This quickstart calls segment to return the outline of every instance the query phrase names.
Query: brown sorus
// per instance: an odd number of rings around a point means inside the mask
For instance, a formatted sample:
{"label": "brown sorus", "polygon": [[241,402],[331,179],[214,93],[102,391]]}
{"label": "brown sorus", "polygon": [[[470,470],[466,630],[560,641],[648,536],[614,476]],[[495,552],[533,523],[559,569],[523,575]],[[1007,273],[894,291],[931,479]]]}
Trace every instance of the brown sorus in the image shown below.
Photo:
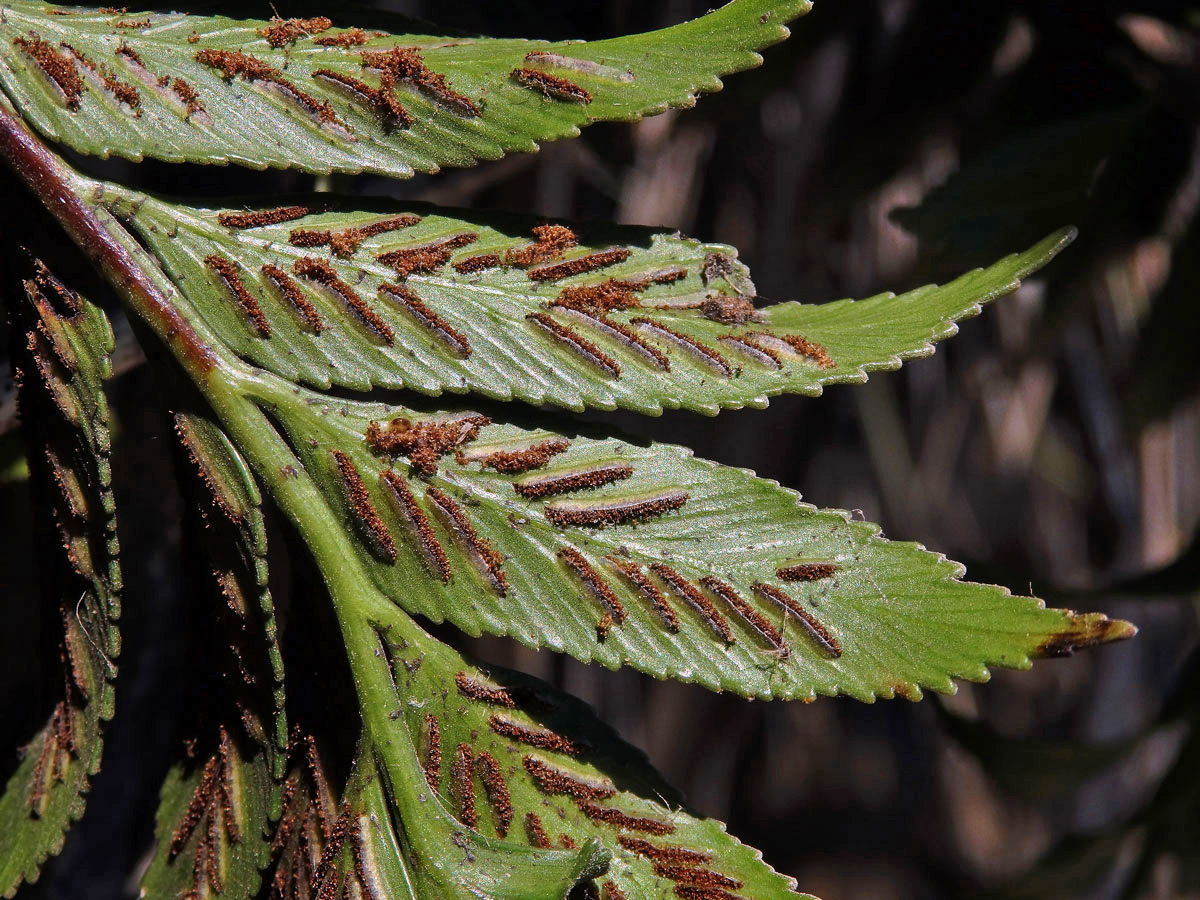
{"label": "brown sorus", "polygon": [[214,503],[232,523],[241,524],[245,521],[244,512],[229,496],[229,490],[222,477],[210,467],[208,459],[200,452],[198,441],[192,430],[189,418],[177,412],[174,416],[174,427],[178,437],[208,488]]}
{"label": "brown sorus", "polygon": [[822,345],[798,335],[783,335],[782,339],[800,354],[813,360],[822,368],[831,368],[836,366],[835,362]]}
{"label": "brown sorus", "polygon": [[679,631],[678,617],[665,595],[644,573],[639,565],[619,560],[610,556],[605,559],[624,576],[635,588],[639,594],[649,602],[666,625],[670,632],[675,633]]}
{"label": "brown sorus", "polygon": [[465,258],[453,264],[454,269],[462,274],[472,274],[490,268],[498,267],[501,263],[501,259],[498,253],[488,253]]}
{"label": "brown sorus", "polygon": [[558,795],[568,795],[578,799],[591,800],[601,800],[615,796],[616,790],[611,786],[589,783],[554,767],[530,755],[525,755],[522,761],[526,770],[541,790],[549,794]]}
{"label": "brown sorus", "polygon": [[151,23],[151,19],[148,17],[138,20],[130,20],[118,21],[114,23],[114,28],[131,29],[140,29],[148,27]]}
{"label": "brown sorus", "polygon": [[608,250],[596,252],[564,261],[541,266],[529,270],[526,275],[533,281],[554,281],[613,265],[629,258],[631,251],[625,248],[613,248]]}
{"label": "brown sorus", "polygon": [[187,42],[193,44],[199,42],[200,38],[199,34],[193,31],[194,32],[190,33],[187,39]]}
{"label": "brown sorus", "polygon": [[564,78],[535,69],[527,67],[517,67],[511,73],[511,77],[524,86],[541,91],[545,96],[559,99],[579,101],[586,104],[591,102],[592,96],[587,90]]}
{"label": "brown sorus", "polygon": [[464,358],[469,357],[473,351],[467,338],[426,305],[422,300],[404,286],[384,283],[379,288],[381,293],[393,299],[406,309],[418,322],[432,332],[456,354]]}
{"label": "brown sorus", "polygon": [[478,822],[475,804],[475,791],[472,773],[473,755],[471,747],[466,743],[459,743],[451,767],[451,780],[454,797],[459,807],[459,818],[462,823],[473,829],[477,827]]}
{"label": "brown sorus", "polygon": [[808,634],[821,649],[836,659],[842,655],[842,648],[839,641],[830,634],[823,624],[788,594],[775,586],[759,582],[751,586],[760,596],[775,603],[799,620]]}
{"label": "brown sorus", "polygon": [[498,762],[488,751],[481,751],[475,761],[475,767],[484,786],[485,793],[496,817],[496,828],[498,836],[502,838],[506,837],[512,822],[513,810],[510,791],[504,779]]}
{"label": "brown sorus", "polygon": [[598,640],[603,643],[607,638],[614,624],[614,621],[610,613],[605,612],[595,626]]}
{"label": "brown sorus", "polygon": [[241,229],[272,225],[294,220],[310,214],[311,210],[304,206],[295,205],[247,212],[222,212],[218,214],[218,222],[225,227]]}
{"label": "brown sorus", "polygon": [[524,822],[527,835],[530,845],[539,849],[550,849],[552,845],[539,817],[534,813],[530,812],[525,815]]}
{"label": "brown sorus", "polygon": [[695,885],[677,883],[674,887],[674,893],[682,900],[743,900],[739,896],[730,893],[722,889]]}
{"label": "brown sorus", "polygon": [[132,109],[135,116],[140,116],[141,95],[135,86],[119,80],[105,65],[98,65],[83,53],[67,43],[63,42],[59,46],[70,53],[82,64],[90,70],[99,78],[106,89],[120,102]]}
{"label": "brown sorus", "polygon": [[724,342],[754,359],[764,365],[778,368],[782,368],[782,360],[777,350],[771,347],[764,345],[755,339],[756,335],[752,333],[747,335],[723,336],[718,339]]}
{"label": "brown sorus", "polygon": [[340,475],[346,499],[361,532],[378,555],[390,562],[396,562],[397,550],[393,539],[371,500],[366,485],[353,462],[347,454],[340,450],[335,449],[331,451]]}
{"label": "brown sorus", "polygon": [[609,463],[578,471],[557,475],[545,475],[527,478],[513,484],[514,491],[523,497],[534,499],[565,493],[595,488],[629,478],[634,472],[633,466],[627,463]]}
{"label": "brown sorus", "polygon": [[250,319],[261,336],[268,337],[271,333],[271,327],[257,300],[248,290],[242,280],[237,265],[232,261],[215,253],[206,257],[204,261],[207,266],[219,275],[232,296]]}
{"label": "brown sorus", "polygon": [[515,708],[516,704],[514,698],[508,690],[503,688],[485,684],[472,678],[465,672],[457,672],[455,678],[459,694],[470,699],[490,705]]}
{"label": "brown sorus", "polygon": [[604,317],[569,308],[567,314],[578,318],[608,335],[609,337],[626,345],[629,349],[645,358],[651,364],[664,371],[670,371],[671,367],[670,360],[665,354],[642,338],[626,325]]}
{"label": "brown sorus", "polygon": [[421,222],[421,217],[413,214],[402,214],[381,219],[377,221],[332,232],[330,242],[331,249],[339,256],[344,257],[352,256],[364,241],[375,236],[413,226]]}
{"label": "brown sorus", "polygon": [[582,749],[570,740],[550,730],[532,728],[494,714],[489,720],[489,727],[497,734],[537,748],[562,753],[568,755],[578,755]]}
{"label": "brown sorus", "polygon": [[724,325],[740,325],[750,321],[759,321],[759,316],[752,302],[745,297],[710,296],[701,303],[700,308],[701,312],[706,318]]}
{"label": "brown sorus", "polygon": [[449,526],[459,540],[471,550],[477,562],[481,565],[501,596],[506,595],[508,587],[507,577],[502,567],[503,557],[486,539],[479,535],[461,508],[453,499],[437,488],[429,487],[426,496],[445,517]]}
{"label": "brown sorus", "polygon": [[336,294],[364,325],[389,345],[394,343],[395,337],[393,330],[350,286],[340,279],[332,266],[327,261],[311,257],[303,257],[293,263],[293,272],[297,275],[320,283]]}
{"label": "brown sorus", "polygon": [[570,445],[565,438],[553,438],[521,450],[507,451],[496,451],[478,458],[482,468],[491,468],[496,471],[507,474],[516,474],[545,466],[552,457],[566,451]]}
{"label": "brown sorus", "polygon": [[405,417],[397,417],[385,426],[380,421],[369,422],[365,435],[366,441],[374,452],[391,456],[406,455],[416,469],[427,475],[434,475],[441,457],[476,437],[480,428],[489,424],[491,419],[477,414],[470,414],[462,418],[453,420],[413,422]]}
{"label": "brown sorus", "polygon": [[323,78],[334,82],[345,88],[358,98],[373,108],[388,126],[398,125],[402,128],[409,128],[414,120],[393,92],[395,78],[385,73],[378,88],[372,87],[361,80],[352,76],[325,68],[313,72],[313,78]]}
{"label": "brown sorus", "polygon": [[656,875],[680,883],[694,885],[700,887],[737,890],[745,885],[739,880],[708,869],[655,861],[653,868]]}
{"label": "brown sorus", "polygon": [[[352,830],[352,846],[354,873],[363,892],[364,900],[384,900],[377,888],[379,880],[379,873],[373,865],[374,861],[369,855],[368,835],[364,831],[367,820],[360,816]],[[347,878],[347,883],[343,885],[344,896],[350,897]]]}
{"label": "brown sorus", "polygon": [[556,321],[545,313],[529,313],[526,318],[542,328],[549,334],[564,343],[581,357],[614,377],[621,375],[621,366],[597,346],[580,335],[572,329]]}
{"label": "brown sorus", "polygon": [[324,330],[324,324],[317,310],[301,289],[283,270],[276,266],[268,263],[261,267],[262,273],[275,287],[279,292],[292,306],[312,331],[318,334]]}
{"label": "brown sorus", "polygon": [[577,801],[577,805],[582,812],[594,821],[628,831],[637,831],[651,834],[662,835],[674,833],[676,827],[671,823],[655,819],[632,816],[617,809],[603,806],[587,801]]}
{"label": "brown sorus", "polygon": [[400,473],[390,469],[380,473],[385,495],[393,506],[409,525],[426,563],[434,574],[444,583],[449,583],[451,576],[450,562],[427,516],[418,503],[406,480]]}
{"label": "brown sorus", "polygon": [[626,611],[623,605],[612,589],[580,551],[573,547],[565,547],[560,549],[558,554],[588,588],[597,600],[617,624],[623,624],[626,617]]}
{"label": "brown sorus", "polygon": [[303,91],[287,80],[279,70],[262,61],[238,51],[203,49],[196,54],[196,59],[201,63],[220,70],[226,78],[240,77],[250,81],[257,81],[277,85],[303,109],[324,124],[334,125],[348,132],[348,127],[337,116],[329,102],[319,100]]}
{"label": "brown sorus", "polygon": [[553,524],[560,527],[581,526],[602,527],[629,524],[659,516],[682,507],[690,497],[684,491],[672,491],[653,497],[638,499],[603,501],[583,505],[575,501],[560,501],[547,504],[544,509],[545,516]]}
{"label": "brown sorus", "polygon": [[630,319],[631,324],[641,326],[658,336],[671,341],[687,351],[702,362],[724,375],[729,376],[733,374],[732,368],[722,355],[691,337],[653,320],[642,317]]}
{"label": "brown sorus", "polygon": [[697,611],[715,633],[728,644],[735,641],[733,633],[724,617],[716,608],[707,597],[680,573],[664,563],[654,563],[649,567],[663,582],[667,584]]}
{"label": "brown sorus", "polygon": [[[59,317],[73,318],[82,311],[79,295],[57,279],[44,263],[39,259],[34,259],[34,266],[35,276],[34,281],[36,286],[48,290],[59,303],[52,305],[54,313]],[[25,282],[26,289],[36,304],[38,299],[32,294],[29,282]]]}
{"label": "brown sorus", "polygon": [[565,286],[551,305],[594,313],[604,313],[617,309],[628,309],[638,307],[641,303],[636,293],[642,286],[635,282],[611,278],[599,284],[572,286]]}
{"label": "brown sorus", "polygon": [[26,52],[60,91],[68,108],[73,111],[78,110],[85,86],[73,60],[58,53],[51,43],[39,38],[15,37],[13,41],[14,45]]}
{"label": "brown sorus", "polygon": [[476,241],[479,236],[474,233],[462,233],[428,244],[414,247],[397,249],[377,256],[379,261],[393,268],[400,278],[406,278],[413,274],[420,274],[432,272],[449,261],[453,251]]}
{"label": "brown sorus", "polygon": [[[574,850],[578,849],[578,845],[570,835],[566,834],[561,834],[559,837],[559,844],[563,849],[570,850]],[[586,888],[591,889],[591,885],[587,885]],[[592,891],[593,895],[594,897],[594,891]]]}
{"label": "brown sorus", "polygon": [[627,900],[626,896],[614,882],[610,880],[606,880],[603,885],[603,891],[602,900]]}
{"label": "brown sorus", "polygon": [[374,222],[338,230],[318,229],[293,229],[289,235],[289,242],[295,246],[306,247],[329,245],[335,254],[343,258],[352,256],[366,239],[384,233],[397,230],[417,224],[421,221],[419,216],[407,214],[379,219]]}
{"label": "brown sorus", "polygon": [[423,767],[428,784],[436,792],[439,786],[442,758],[440,735],[440,725],[437,717],[431,714],[426,714],[424,724],[424,752]]}
{"label": "brown sorus", "polygon": [[275,15],[266,27],[259,29],[258,34],[265,38],[272,47],[279,48],[294,42],[300,38],[309,35],[318,34],[327,30],[332,27],[331,19],[324,17],[302,18],[293,18],[283,19]]}
{"label": "brown sorus", "polygon": [[835,563],[817,562],[811,562],[792,565],[777,569],[776,576],[786,582],[813,581],[829,577],[836,573],[838,567]]}
{"label": "brown sorus", "polygon": [[294,246],[306,248],[328,245],[332,238],[332,233],[328,230],[304,229],[292,229],[289,234],[289,242]]}
{"label": "brown sorus", "polygon": [[707,863],[712,859],[711,855],[681,847],[656,845],[644,839],[626,835],[620,835],[617,839],[619,844],[626,849],[657,862],[692,865]]}
{"label": "brown sorus", "polygon": [[363,67],[378,69],[394,79],[409,81],[425,94],[465,115],[480,116],[480,109],[474,101],[451,88],[445,77],[428,69],[418,49],[394,47],[386,51],[362,51],[361,58]]}
{"label": "brown sorus", "polygon": [[702,586],[727,603],[755,631],[786,659],[790,651],[783,637],[771,622],[740,596],[732,586],[711,575],[705,575],[699,580]]}
{"label": "brown sorus", "polygon": [[352,27],[336,35],[315,38],[314,43],[321,46],[333,46],[346,48],[365,44],[369,39],[368,34],[358,27]]}
{"label": "brown sorus", "polygon": [[113,51],[118,55],[124,57],[141,68],[146,69],[143,60],[133,47],[123,42]]}
{"label": "brown sorus", "polygon": [[548,224],[536,226],[532,229],[535,241],[523,247],[506,251],[504,260],[508,265],[527,267],[554,259],[562,255],[566,250],[576,246],[578,239],[576,235],[571,229],[561,225]]}

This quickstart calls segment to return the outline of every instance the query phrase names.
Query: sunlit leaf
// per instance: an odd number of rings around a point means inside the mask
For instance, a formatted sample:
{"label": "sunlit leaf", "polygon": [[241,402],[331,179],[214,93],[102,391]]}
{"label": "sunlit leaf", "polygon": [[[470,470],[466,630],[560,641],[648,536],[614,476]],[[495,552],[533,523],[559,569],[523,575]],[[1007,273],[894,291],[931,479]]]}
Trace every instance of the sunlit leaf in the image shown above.
{"label": "sunlit leaf", "polygon": [[554,42],[384,33],[322,18],[262,21],[166,13],[85,10],[14,0],[0,20],[0,82],[23,116],[44,135],[83,153],[179,161],[297,168],[312,172],[373,172],[400,177],[536,149],[539,142],[577,135],[581,127],[596,121],[629,121],[673,107],[691,106],[700,92],[720,90],[719,76],[760,65],[758,51],[787,37],[786,23],[810,9],[809,0],[737,0],[696,20],[654,32],[592,42]]}
{"label": "sunlit leaf", "polygon": [[1031,658],[1129,636],[1129,623],[1045,608],[1035,598],[1015,597],[1002,588],[962,582],[963,568],[915,544],[886,541],[872,524],[800,503],[795,493],[751,474],[694,458],[685,448],[661,444],[639,445],[497,424],[468,411],[421,415],[403,407],[326,399],[262,376],[245,387],[279,425],[358,547],[362,562],[381,591],[406,609],[437,621],[448,619],[471,634],[498,633],[612,667],[628,664],[660,677],[671,677],[749,696],[791,698],[843,693],[863,699],[953,690],[953,677],[985,680],[990,665],[1026,667]]}
{"label": "sunlit leaf", "polygon": [[374,210],[316,211],[337,204],[325,197],[254,212],[194,208],[82,181],[80,193],[112,210],[135,231],[179,289],[178,307],[216,332],[238,355],[289,379],[316,386],[412,388],[430,394],[467,391],[571,408],[622,407],[649,413],[679,407],[712,414],[723,408],[766,405],[769,396],[785,393],[817,395],[825,385],[865,381],[868,372],[898,368],[902,361],[931,354],[934,343],[957,333],[956,321],[979,313],[982,304],[1011,292],[1072,240],[1073,230],[1059,230],[1029,249],[942,286],[822,304],[781,303],[755,309],[753,282],[731,247],[700,242],[663,229],[538,225],[536,219],[447,213],[426,207],[376,206]]}

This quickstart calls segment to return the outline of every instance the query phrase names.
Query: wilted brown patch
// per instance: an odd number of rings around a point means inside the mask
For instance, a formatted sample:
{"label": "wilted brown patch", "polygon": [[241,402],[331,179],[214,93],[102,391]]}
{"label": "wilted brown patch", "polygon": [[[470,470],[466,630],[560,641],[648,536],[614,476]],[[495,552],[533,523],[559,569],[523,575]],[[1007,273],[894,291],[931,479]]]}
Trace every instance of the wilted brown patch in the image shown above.
{"label": "wilted brown patch", "polygon": [[1080,613],[1066,612],[1066,629],[1049,636],[1040,643],[1031,655],[1037,658],[1058,658],[1072,655],[1075,650],[1127,639],[1137,634],[1137,627],[1127,621],[1109,618],[1102,613]]}

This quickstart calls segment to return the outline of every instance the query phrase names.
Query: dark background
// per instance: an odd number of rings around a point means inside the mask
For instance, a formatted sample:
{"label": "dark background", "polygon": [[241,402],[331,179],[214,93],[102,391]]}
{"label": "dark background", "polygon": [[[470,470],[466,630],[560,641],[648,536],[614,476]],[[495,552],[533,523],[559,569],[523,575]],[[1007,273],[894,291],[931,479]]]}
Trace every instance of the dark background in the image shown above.
{"label": "dark background", "polygon": [[[777,398],[768,410],[660,417],[589,413],[586,419],[695,448],[698,454],[779,480],[818,505],[861,510],[893,539],[915,540],[967,563],[970,577],[1133,620],[1142,630],[1136,640],[961,687],[954,697],[860,705],[850,700],[765,704],[580,665],[496,639],[468,642],[484,658],[530,671],[574,691],[649,755],[700,812],[727,820],[731,831],[824,900],[1001,896],[1115,898],[1200,896],[1197,621],[1199,555],[1192,547],[1200,512],[1200,405],[1197,401],[1200,161],[1200,15],[1167,3],[917,0],[821,0],[759,69],[728,78],[724,92],[636,125],[598,125],[538,153],[401,183],[375,178],[325,180],[335,190],[670,227],[739,247],[764,301],[818,301],[912,288],[1024,248],[1060,224],[1076,223],[1082,236],[1048,271],[971,322],[933,357],[815,399]],[[181,513],[155,380],[132,352],[112,392],[120,424],[116,478],[128,587],[121,689],[108,757],[81,827],[29,897],[133,897],[136,867],[148,849],[156,789],[170,761],[194,654],[178,544]],[[468,31],[517,36],[596,38],[659,27],[705,12],[705,4],[670,0],[448,4],[414,0],[391,8]],[[313,187],[306,176],[89,161],[90,169],[166,193],[215,194]],[[0,585],[18,624],[31,577],[20,485],[2,481],[6,534]],[[0,677],[14,706],[31,680],[12,627],[4,639]],[[9,715],[14,747],[38,723]],[[12,456],[12,430],[0,416],[4,454]],[[240,13],[267,17],[270,6],[243,3]],[[5,221],[27,215],[10,195]],[[278,0],[283,16],[307,10]]]}

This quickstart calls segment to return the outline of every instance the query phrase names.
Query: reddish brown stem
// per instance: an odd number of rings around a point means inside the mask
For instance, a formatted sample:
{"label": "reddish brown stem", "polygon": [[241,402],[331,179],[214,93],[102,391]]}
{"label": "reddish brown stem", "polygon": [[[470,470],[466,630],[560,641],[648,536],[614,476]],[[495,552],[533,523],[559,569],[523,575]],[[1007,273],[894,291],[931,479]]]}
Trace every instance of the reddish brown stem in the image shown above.
{"label": "reddish brown stem", "polygon": [[132,255],[105,227],[97,215],[73,191],[63,164],[39,141],[7,106],[0,104],[0,153],[16,174],[59,222],[72,239],[136,312],[169,346],[194,377],[201,378],[219,365],[216,355],[154,284]]}

